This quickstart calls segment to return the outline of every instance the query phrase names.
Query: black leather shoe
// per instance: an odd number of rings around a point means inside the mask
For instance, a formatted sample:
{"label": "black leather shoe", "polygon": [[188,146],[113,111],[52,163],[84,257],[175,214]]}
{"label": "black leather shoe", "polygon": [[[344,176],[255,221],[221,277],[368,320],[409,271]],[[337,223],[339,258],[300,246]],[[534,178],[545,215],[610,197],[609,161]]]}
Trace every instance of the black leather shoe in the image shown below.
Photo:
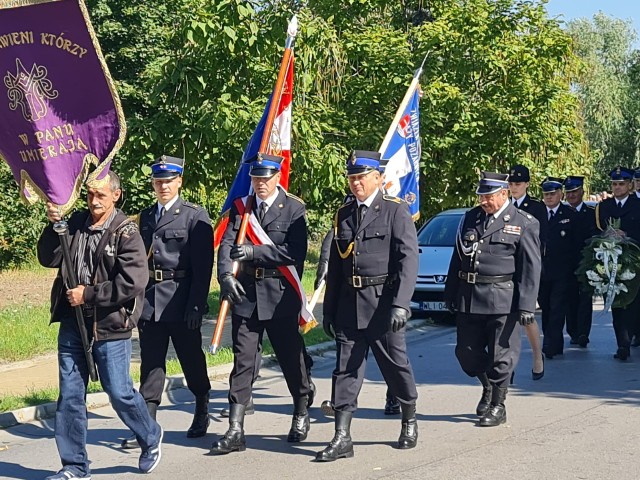
{"label": "black leather shoe", "polygon": [[245,409],[245,405],[235,404],[231,404],[230,409],[229,428],[223,437],[222,437],[212,445],[210,452],[211,455],[221,455],[230,453],[236,451],[240,452],[246,450],[246,443],[243,428]]}
{"label": "black leather shoe", "polygon": [[579,336],[577,340],[577,344],[582,348],[586,348],[589,342],[587,335],[583,334]]}
{"label": "black leather shoe", "polygon": [[417,420],[414,416],[414,418],[403,420],[402,423],[401,433],[398,442],[398,449],[409,449],[413,448],[417,445],[418,433],[418,429]]}
{"label": "black leather shoe", "polygon": [[578,342],[578,338],[576,337],[571,337],[570,342],[568,342],[572,345],[576,345],[580,342]]}
{"label": "black leather shoe", "polygon": [[490,408],[486,415],[480,418],[479,425],[483,427],[488,427],[497,426],[506,422],[506,409],[504,404],[507,394],[507,387],[499,387],[494,385],[492,388],[492,399]]}
{"label": "black leather shoe", "polygon": [[545,371],[544,370],[544,365],[545,357],[543,354],[542,359],[543,369],[539,372],[535,372],[532,368],[532,378],[534,381],[542,379],[544,376]]}
{"label": "black leather shoe", "polygon": [[[255,408],[252,397],[250,400],[245,410],[245,415],[253,415],[255,412]],[[224,418],[228,418],[230,414],[230,412],[229,408],[225,408],[221,410],[219,415]]]}
{"label": "black leather shoe", "polygon": [[191,425],[187,432],[187,438],[198,438],[206,435],[210,422],[208,410],[209,398],[209,393],[196,397],[194,417]]}
{"label": "black leather shoe", "polygon": [[308,433],[310,429],[310,421],[308,413],[306,414],[294,414],[292,421],[291,428],[288,434],[287,441],[293,443],[304,441],[307,437]]}
{"label": "black leather shoe", "polygon": [[330,417],[334,417],[335,415],[335,411],[332,404],[330,400],[324,400],[321,405],[320,408],[324,416]]}
{"label": "black leather shoe", "polygon": [[614,359],[617,359],[621,361],[626,361],[630,355],[630,349],[627,347],[620,347],[619,349],[618,347],[616,354],[613,355]]}
{"label": "black leather shoe", "polygon": [[346,412],[336,411],[335,430],[335,434],[328,447],[316,454],[316,462],[331,462],[341,458],[350,458],[354,456],[353,445],[350,435],[350,427],[352,416],[352,412]]}
{"label": "black leather shoe", "polygon": [[397,415],[401,413],[401,406],[399,401],[393,396],[387,397],[384,409],[384,415]]}

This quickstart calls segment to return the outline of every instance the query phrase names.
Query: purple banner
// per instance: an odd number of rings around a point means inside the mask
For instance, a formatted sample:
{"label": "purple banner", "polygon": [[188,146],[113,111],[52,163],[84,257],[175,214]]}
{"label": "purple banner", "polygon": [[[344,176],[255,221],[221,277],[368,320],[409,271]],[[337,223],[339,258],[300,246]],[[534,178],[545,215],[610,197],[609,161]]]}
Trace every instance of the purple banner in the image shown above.
{"label": "purple banner", "polygon": [[54,202],[65,213],[71,209],[87,176],[100,180],[108,171],[111,160],[124,141],[126,127],[120,103],[82,0],[7,0],[0,9],[0,132],[0,158],[8,163],[25,199],[30,203],[37,201],[37,197]]}

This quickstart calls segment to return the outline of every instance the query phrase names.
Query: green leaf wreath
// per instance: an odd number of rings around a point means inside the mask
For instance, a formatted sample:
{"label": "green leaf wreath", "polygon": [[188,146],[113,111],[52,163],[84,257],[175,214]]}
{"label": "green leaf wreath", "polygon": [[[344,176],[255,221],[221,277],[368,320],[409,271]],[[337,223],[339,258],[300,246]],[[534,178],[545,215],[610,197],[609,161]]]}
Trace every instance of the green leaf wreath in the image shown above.
{"label": "green leaf wreath", "polygon": [[623,308],[629,305],[634,299],[640,288],[640,246],[628,237],[620,233],[620,223],[618,219],[611,221],[606,230],[600,235],[592,238],[582,250],[582,259],[576,272],[583,289],[603,298],[605,303],[604,311],[608,311],[611,307],[618,308]]}

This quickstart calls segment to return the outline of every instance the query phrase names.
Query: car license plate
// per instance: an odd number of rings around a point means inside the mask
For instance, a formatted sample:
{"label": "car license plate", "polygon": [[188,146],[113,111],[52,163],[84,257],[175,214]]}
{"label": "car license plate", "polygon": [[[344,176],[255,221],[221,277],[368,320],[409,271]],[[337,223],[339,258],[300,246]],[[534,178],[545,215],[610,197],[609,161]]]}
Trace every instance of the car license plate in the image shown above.
{"label": "car license plate", "polygon": [[447,311],[446,305],[445,302],[424,301],[426,302],[422,302],[422,310],[427,311]]}

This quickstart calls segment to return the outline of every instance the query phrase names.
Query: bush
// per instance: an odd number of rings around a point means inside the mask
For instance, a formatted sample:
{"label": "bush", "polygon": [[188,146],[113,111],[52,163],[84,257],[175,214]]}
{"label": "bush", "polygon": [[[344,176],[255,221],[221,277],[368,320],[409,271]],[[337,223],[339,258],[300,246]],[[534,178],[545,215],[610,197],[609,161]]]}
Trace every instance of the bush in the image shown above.
{"label": "bush", "polygon": [[3,205],[0,211],[0,271],[21,266],[34,260],[37,241],[40,234],[46,223],[46,217],[43,202],[32,206],[27,206],[20,197],[18,187],[7,164],[0,162],[0,195],[3,200]]}

